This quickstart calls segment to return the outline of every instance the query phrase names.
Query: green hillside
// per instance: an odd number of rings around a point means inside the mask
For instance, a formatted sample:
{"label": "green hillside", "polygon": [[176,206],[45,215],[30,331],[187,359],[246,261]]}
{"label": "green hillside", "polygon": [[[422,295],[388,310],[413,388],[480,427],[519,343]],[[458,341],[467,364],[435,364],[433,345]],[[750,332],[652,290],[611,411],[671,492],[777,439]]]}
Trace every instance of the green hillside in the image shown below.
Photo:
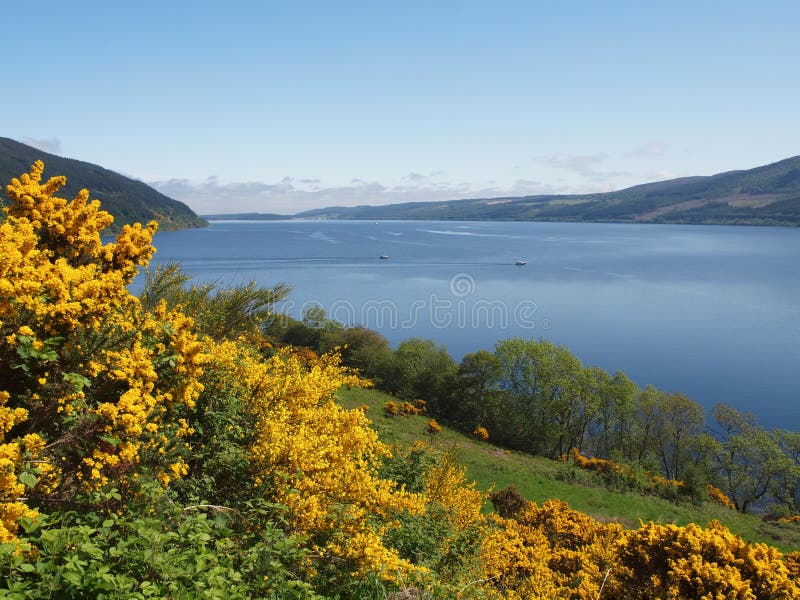
{"label": "green hillside", "polygon": [[226,213],[222,214],[210,214],[202,215],[202,218],[209,220],[239,220],[243,221],[252,220],[258,221],[277,220],[284,220],[290,218],[290,216],[271,213]]}
{"label": "green hillside", "polygon": [[614,192],[584,195],[553,195],[409,203],[380,206],[336,207],[307,211],[296,216],[306,218],[353,219],[487,220],[534,221],[623,222],[705,224],[776,225],[800,226],[800,155],[782,161],[748,170],[727,172],[711,176],[689,177],[641,185]]}
{"label": "green hillside", "polygon": [[118,230],[122,225],[137,222],[145,223],[154,220],[158,222],[162,231],[206,226],[207,222],[198,216],[185,204],[166,196],[144,183],[124,176],[94,164],[57,156],[7,138],[0,138],[0,180],[5,185],[13,178],[27,172],[35,161],[42,160],[45,164],[44,176],[65,175],[68,183],[58,192],[63,197],[70,199],[82,188],[88,188],[92,197],[101,200],[103,209],[111,213],[115,219],[112,229]]}
{"label": "green hillside", "polygon": [[626,527],[635,528],[642,522],[674,523],[680,525],[695,523],[705,525],[712,520],[718,520],[748,541],[769,543],[785,551],[800,550],[800,525],[763,520],[759,515],[740,513],[711,502],[698,505],[687,502],[673,502],[653,496],[607,490],[593,473],[581,470],[571,465],[519,452],[511,452],[488,443],[480,442],[444,425],[441,432],[434,437],[427,433],[428,416],[386,417],[383,411],[384,402],[395,398],[380,391],[367,389],[344,389],[339,392],[340,403],[348,409],[368,405],[367,413],[384,442],[408,444],[422,439],[444,449],[455,449],[460,462],[466,466],[469,479],[474,480],[481,490],[500,489],[514,484],[527,499],[540,503],[552,498],[564,500],[572,507],[599,520],[619,522]]}

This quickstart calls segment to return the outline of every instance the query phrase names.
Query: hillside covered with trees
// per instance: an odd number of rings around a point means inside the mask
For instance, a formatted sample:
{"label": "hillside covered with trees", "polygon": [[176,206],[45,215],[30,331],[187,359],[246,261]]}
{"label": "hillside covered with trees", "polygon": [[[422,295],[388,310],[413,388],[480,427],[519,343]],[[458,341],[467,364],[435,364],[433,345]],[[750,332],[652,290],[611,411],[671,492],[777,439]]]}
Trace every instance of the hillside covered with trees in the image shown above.
{"label": "hillside covered with trees", "polygon": [[689,224],[800,225],[800,155],[771,164],[748,170],[726,172],[710,176],[688,177],[640,185],[613,192],[582,195],[550,195],[408,203],[379,206],[336,207],[313,210],[295,215],[301,218],[352,219],[479,220],[662,223]]}
{"label": "hillside covered with trees", "polygon": [[186,204],[168,197],[143,182],[129,178],[97,165],[50,154],[8,138],[0,138],[0,181],[5,183],[25,172],[37,160],[45,160],[51,174],[64,175],[67,179],[63,192],[71,198],[82,188],[88,189],[92,198],[102,198],[104,210],[108,211],[115,219],[108,231],[119,231],[123,225],[156,221],[162,231],[206,226],[207,222],[195,214]]}
{"label": "hillside covered with trees", "polygon": [[[371,386],[363,375],[374,375],[377,385],[395,389],[399,402],[385,408],[391,414],[428,409],[474,428],[477,439],[505,436],[503,443],[573,461],[576,467],[627,476],[627,428],[638,433],[632,448],[685,480],[663,478],[665,488],[690,487],[685,451],[696,425],[691,404],[653,390],[638,390],[621,376],[608,377],[574,362],[567,351],[544,342],[511,340],[457,368],[436,344],[413,339],[392,352],[372,331],[341,329],[318,314],[308,314],[305,322],[277,321],[271,310],[286,288],[192,286],[174,266],[151,273],[141,297],[132,296],[126,287],[151,258],[156,224],[124,226],[113,242],[102,243],[101,233],[112,220],[83,190],[70,201],[57,196],[64,178],[42,179],[44,165],[39,162],[7,187],[9,202],[0,225],[0,506],[0,591],[8,598],[476,598],[695,598],[790,599],[800,596],[800,554],[745,541],[717,522],[682,526],[650,522],[631,529],[575,511],[557,498],[536,505],[509,488],[488,495],[470,482],[452,453],[434,451],[424,444],[393,447],[382,441],[362,408],[347,409],[335,400],[338,389]],[[748,420],[732,422],[727,438],[744,440],[713,451],[734,456],[753,447]],[[524,418],[522,426],[511,430],[502,409]],[[442,428],[431,418],[427,428],[434,437]],[[639,431],[650,413],[662,419]],[[679,435],[677,415],[691,416]],[[654,435],[668,420],[669,436]],[[633,475],[655,481],[655,471]]]}

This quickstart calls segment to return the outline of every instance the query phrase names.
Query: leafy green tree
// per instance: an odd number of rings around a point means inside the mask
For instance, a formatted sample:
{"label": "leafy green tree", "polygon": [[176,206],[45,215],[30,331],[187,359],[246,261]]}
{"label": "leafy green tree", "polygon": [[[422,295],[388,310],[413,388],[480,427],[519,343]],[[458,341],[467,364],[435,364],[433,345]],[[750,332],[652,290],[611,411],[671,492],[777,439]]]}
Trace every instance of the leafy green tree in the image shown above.
{"label": "leafy green tree", "polygon": [[785,505],[794,514],[800,513],[800,433],[786,430],[775,430],[773,433],[779,446],[784,453],[792,462],[795,466],[795,470],[790,472],[788,471],[781,476],[777,484],[777,499]]}
{"label": "leafy green tree", "polygon": [[599,411],[603,396],[608,393],[609,377],[607,373],[598,367],[586,367],[581,370],[578,380],[577,394],[570,406],[565,420],[566,436],[566,443],[562,440],[559,451],[563,453],[574,447],[583,452],[589,443],[589,439],[599,416]]}
{"label": "leafy green tree", "polygon": [[639,393],[638,387],[622,371],[618,371],[612,376],[606,378],[598,374],[599,393],[596,422],[598,427],[596,455],[607,458],[618,457],[628,461],[632,461],[632,431],[634,423],[634,414]]}
{"label": "leafy green tree", "polygon": [[393,355],[391,348],[387,339],[378,332],[360,326],[344,328],[329,328],[323,331],[320,341],[320,351],[328,352],[338,348],[341,354],[343,363],[350,367],[356,368],[364,376],[372,380],[380,387],[384,387],[389,381]]}
{"label": "leafy green tree", "polygon": [[392,388],[401,397],[409,399],[421,398],[427,401],[430,409],[434,412],[446,414],[450,412],[450,401],[458,366],[452,359],[444,346],[435,344],[433,341],[420,338],[411,338],[400,343],[394,354],[392,369]]}
{"label": "leafy green tree", "polygon": [[519,338],[513,338],[498,343],[495,352],[500,368],[499,388],[503,391],[504,408],[509,416],[508,422],[507,441],[517,448],[552,457],[566,452],[569,439],[569,422],[576,410],[580,409],[581,399],[580,395],[582,364],[565,346],[557,346],[546,340],[526,340]]}
{"label": "leafy green tree", "polygon": [[797,465],[782,450],[775,435],[762,429],[751,414],[743,414],[726,404],[718,404],[713,411],[714,418],[719,427],[719,432],[710,448],[712,460],[712,472],[719,486],[735,503],[740,511],[745,512],[757,502],[768,499],[771,492],[780,496],[780,484],[788,478],[797,477]]}
{"label": "leafy green tree", "polygon": [[661,391],[649,384],[639,395],[635,407],[629,441],[630,459],[634,462],[642,464],[650,457],[654,456],[656,451],[656,443],[655,438],[657,428],[661,419],[659,406]]}
{"label": "leafy green tree", "polygon": [[692,401],[682,394],[676,393],[670,394],[660,391],[654,396],[655,402],[655,426],[652,437],[654,451],[662,467],[666,478],[676,480],[682,479],[682,468],[684,461],[688,462],[688,448],[691,438],[700,433],[705,421],[705,411],[700,405]]}
{"label": "leafy green tree", "polygon": [[460,400],[452,417],[466,423],[470,427],[478,425],[488,426],[496,423],[494,416],[497,408],[498,396],[497,384],[500,372],[498,361],[494,354],[485,350],[465,355],[460,364],[458,371],[457,388]]}

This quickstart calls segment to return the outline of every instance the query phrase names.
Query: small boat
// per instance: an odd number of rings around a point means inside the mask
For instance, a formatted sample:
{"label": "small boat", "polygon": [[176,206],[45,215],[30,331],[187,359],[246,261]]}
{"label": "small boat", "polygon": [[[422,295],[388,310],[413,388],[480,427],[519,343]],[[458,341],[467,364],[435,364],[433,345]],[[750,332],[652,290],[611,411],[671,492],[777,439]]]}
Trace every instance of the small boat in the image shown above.
{"label": "small boat", "polygon": [[388,260],[389,258],[389,256],[387,255],[380,255],[378,258],[382,260]]}
{"label": "small boat", "polygon": [[517,260],[515,263],[516,266],[525,266],[527,263],[527,261],[521,260]]}

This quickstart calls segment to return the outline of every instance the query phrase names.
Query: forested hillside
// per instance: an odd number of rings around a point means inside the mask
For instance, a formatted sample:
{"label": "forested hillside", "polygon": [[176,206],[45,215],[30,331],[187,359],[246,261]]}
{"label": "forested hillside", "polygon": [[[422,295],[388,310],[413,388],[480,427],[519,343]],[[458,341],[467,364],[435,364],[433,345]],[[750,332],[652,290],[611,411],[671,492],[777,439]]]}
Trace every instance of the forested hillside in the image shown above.
{"label": "forested hillside", "polygon": [[641,185],[609,193],[582,195],[552,195],[410,203],[381,206],[335,207],[308,211],[296,216],[306,218],[367,219],[473,220],[567,221],[771,225],[800,225],[800,155],[776,163],[742,171],[733,171],[710,176],[689,177]]}
{"label": "forested hillside", "polygon": [[46,161],[49,176],[62,175],[68,179],[61,193],[71,198],[83,188],[89,189],[91,198],[102,198],[103,208],[115,217],[110,229],[116,231],[126,224],[141,222],[156,221],[162,231],[207,226],[206,221],[197,216],[187,205],[166,196],[144,183],[124,176],[94,164],[57,156],[7,138],[0,138],[0,181],[6,183],[28,170],[31,164],[38,160]]}

